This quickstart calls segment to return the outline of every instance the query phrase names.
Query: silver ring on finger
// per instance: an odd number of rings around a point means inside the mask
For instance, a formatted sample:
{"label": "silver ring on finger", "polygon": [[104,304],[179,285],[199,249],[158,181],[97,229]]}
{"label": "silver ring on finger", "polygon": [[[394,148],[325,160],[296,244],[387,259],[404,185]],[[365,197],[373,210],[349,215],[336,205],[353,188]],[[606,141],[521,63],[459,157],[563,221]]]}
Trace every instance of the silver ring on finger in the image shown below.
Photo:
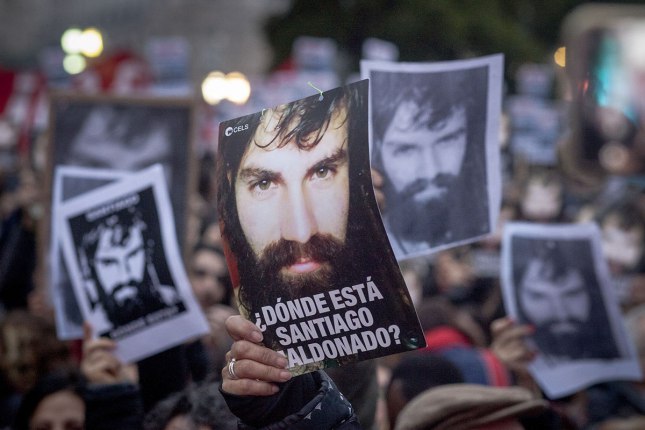
{"label": "silver ring on finger", "polygon": [[236,375],[234,367],[237,359],[233,358],[229,361],[227,368],[228,373],[231,380],[236,380],[240,378]]}

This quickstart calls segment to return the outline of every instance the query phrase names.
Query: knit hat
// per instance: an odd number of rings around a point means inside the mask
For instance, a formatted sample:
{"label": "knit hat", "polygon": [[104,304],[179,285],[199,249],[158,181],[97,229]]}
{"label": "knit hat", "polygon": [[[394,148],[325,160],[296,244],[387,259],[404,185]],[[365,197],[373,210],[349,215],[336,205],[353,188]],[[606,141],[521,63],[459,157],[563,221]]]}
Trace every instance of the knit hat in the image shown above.
{"label": "knit hat", "polygon": [[417,430],[470,429],[504,419],[535,414],[545,411],[548,407],[548,403],[542,399],[534,398],[531,392],[521,387],[494,387],[463,383],[439,386],[427,390],[410,401],[398,416],[395,430]]}

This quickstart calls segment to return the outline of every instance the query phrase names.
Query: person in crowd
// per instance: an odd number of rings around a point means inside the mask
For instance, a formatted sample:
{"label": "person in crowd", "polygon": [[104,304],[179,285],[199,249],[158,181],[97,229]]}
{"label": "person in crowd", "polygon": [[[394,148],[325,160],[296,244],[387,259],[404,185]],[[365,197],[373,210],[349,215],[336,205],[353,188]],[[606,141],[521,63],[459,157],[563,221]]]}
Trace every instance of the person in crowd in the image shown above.
{"label": "person in crowd", "polygon": [[85,420],[85,405],[82,394],[83,384],[80,374],[75,371],[70,370],[55,372],[45,375],[37,381],[33,387],[24,394],[11,430],[39,430],[43,429],[60,430],[82,430],[86,429]]}
{"label": "person in crowd", "polygon": [[227,318],[226,327],[229,334],[235,341],[227,355],[227,364],[222,370],[222,380],[221,391],[229,408],[241,421],[241,429],[260,428],[279,428],[324,430],[329,429],[348,430],[361,428],[352,406],[338,390],[333,382],[324,371],[319,370],[293,377],[287,369],[287,359],[281,354],[262,345],[263,334],[255,324],[239,315]]}
{"label": "person in crowd", "polygon": [[70,345],[57,339],[54,326],[51,321],[35,316],[22,309],[16,309],[5,315],[0,323],[0,428],[11,423],[23,395],[32,388],[37,381],[45,375],[58,369],[65,369],[75,366]]}
{"label": "person in crowd", "polygon": [[598,216],[598,223],[602,233],[602,248],[612,274],[617,276],[636,273],[645,271],[644,247],[645,239],[645,216],[633,201],[625,201],[609,208]]}
{"label": "person in crowd", "polygon": [[550,168],[539,168],[531,170],[520,186],[519,211],[519,218],[526,221],[545,223],[559,222],[563,222],[564,218],[564,186],[557,170]]}
{"label": "person in crowd", "polygon": [[416,252],[485,234],[490,229],[486,188],[485,144],[483,140],[485,125],[486,77],[485,69],[477,68],[456,72],[418,74],[381,72],[372,73],[371,85],[373,99],[373,164],[384,180],[383,192],[387,205],[383,218],[395,253],[399,259]]}
{"label": "person in crowd", "polygon": [[193,292],[203,310],[206,311],[209,307],[220,304],[230,305],[233,304],[233,290],[224,254],[221,248],[203,243],[198,243],[193,249],[188,272]]}
{"label": "person in crowd", "polygon": [[486,430],[559,429],[557,422],[550,421],[549,406],[547,401],[533,396],[529,391],[519,387],[492,387],[473,384],[456,383],[433,387],[416,396],[403,408],[393,429],[398,430],[428,429],[439,430],[461,429]]}
{"label": "person in crowd", "polygon": [[136,364],[125,364],[117,358],[114,352],[116,348],[116,342],[104,337],[92,338],[92,327],[86,322],[83,327],[84,332],[83,345],[83,355],[80,365],[80,370],[84,378],[84,384],[82,388],[82,397],[86,407],[85,416],[85,425],[87,429],[100,430],[120,429],[125,430],[141,430],[144,413],[144,405],[139,382],[139,372]]}
{"label": "person in crowd", "polygon": [[219,389],[219,382],[211,380],[206,380],[199,384],[192,384],[180,392],[171,395],[157,404],[146,416],[143,423],[143,430],[187,430],[191,429],[208,430],[237,430],[238,418],[230,412]]}
{"label": "person in crowd", "polygon": [[447,384],[460,383],[464,382],[464,378],[459,368],[448,359],[439,354],[420,351],[414,351],[403,355],[393,368],[385,392],[388,419],[390,428],[394,428],[399,414],[406,404],[415,397],[431,387]]}
{"label": "person in crowd", "polygon": [[235,298],[224,254],[220,247],[204,243],[198,243],[193,249],[188,267],[188,271],[192,289],[208,321],[210,328],[209,333],[197,342],[202,342],[204,351],[207,355],[210,368],[220,369],[224,363],[224,356],[232,342],[226,332],[224,325],[225,320],[230,316],[238,313],[235,306]]}

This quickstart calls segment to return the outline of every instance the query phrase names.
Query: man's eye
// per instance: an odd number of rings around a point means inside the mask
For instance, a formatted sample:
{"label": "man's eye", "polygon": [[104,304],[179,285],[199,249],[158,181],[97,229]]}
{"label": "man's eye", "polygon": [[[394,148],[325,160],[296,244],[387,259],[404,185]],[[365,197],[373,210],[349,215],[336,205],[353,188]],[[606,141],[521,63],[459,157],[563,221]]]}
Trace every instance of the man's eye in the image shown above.
{"label": "man's eye", "polygon": [[330,168],[329,168],[325,166],[318,168],[314,173],[315,177],[320,179],[324,178],[328,176],[330,172]]}
{"label": "man's eye", "polygon": [[271,185],[271,181],[265,179],[265,180],[258,181],[255,185],[256,188],[260,190],[265,191],[269,189]]}
{"label": "man's eye", "polygon": [[394,154],[395,155],[408,155],[414,152],[416,148],[413,146],[400,146],[395,149]]}

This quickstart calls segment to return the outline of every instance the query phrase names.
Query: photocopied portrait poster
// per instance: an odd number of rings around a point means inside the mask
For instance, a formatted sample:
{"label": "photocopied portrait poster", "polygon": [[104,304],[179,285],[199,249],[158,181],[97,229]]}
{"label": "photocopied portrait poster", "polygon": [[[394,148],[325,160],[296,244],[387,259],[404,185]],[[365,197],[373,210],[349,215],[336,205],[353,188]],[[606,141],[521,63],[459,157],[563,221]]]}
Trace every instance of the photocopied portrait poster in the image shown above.
{"label": "photocopied portrait poster", "polygon": [[175,235],[173,218],[162,166],[156,165],[64,202],[60,205],[63,253],[83,317],[92,325],[95,337],[107,337],[117,341],[116,356],[127,362],[136,361],[208,332],[207,323],[194,297],[183,266]]}
{"label": "photocopied portrait poster", "polygon": [[502,246],[502,282],[504,302],[508,314],[521,324],[532,324],[536,330],[528,340],[538,354],[528,369],[548,397],[554,399],[569,395],[599,382],[617,380],[641,380],[642,375],[635,348],[626,331],[601,247],[600,231],[595,223],[569,224],[537,224],[513,222],[505,225]]}
{"label": "photocopied portrait poster", "polygon": [[474,59],[428,63],[403,63],[367,60],[361,61],[361,76],[370,81],[370,154],[373,168],[382,176],[385,204],[382,215],[388,236],[397,259],[401,260],[472,242],[492,233],[496,225],[501,203],[500,126],[503,74],[503,55],[499,54]]}
{"label": "photocopied portrait poster", "polygon": [[419,322],[381,221],[371,183],[367,129],[368,81],[359,82],[221,123],[219,133],[218,162],[218,211],[230,270],[241,312],[263,331],[265,345],[286,354],[292,373],[299,374],[321,368],[332,367],[424,347],[425,341]]}
{"label": "photocopied portrait poster", "polygon": [[60,340],[81,339],[83,335],[83,318],[71,284],[69,274],[62,255],[62,245],[60,241],[61,222],[60,215],[60,206],[62,202],[109,183],[127,176],[129,172],[107,169],[101,169],[62,165],[55,167],[52,200],[51,223],[51,230],[49,246],[49,271],[51,282],[51,288],[50,293],[55,312],[57,335]]}

